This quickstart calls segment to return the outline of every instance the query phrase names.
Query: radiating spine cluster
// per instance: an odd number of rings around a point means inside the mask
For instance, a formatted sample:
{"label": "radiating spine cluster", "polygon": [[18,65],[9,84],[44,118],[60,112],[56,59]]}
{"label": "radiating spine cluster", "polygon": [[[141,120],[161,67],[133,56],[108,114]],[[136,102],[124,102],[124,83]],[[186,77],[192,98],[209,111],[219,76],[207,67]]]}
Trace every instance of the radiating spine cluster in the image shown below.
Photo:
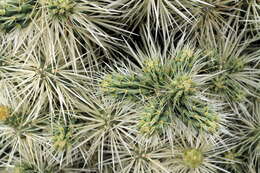
{"label": "radiating spine cluster", "polygon": [[83,172],[102,173],[260,173],[260,168],[260,51],[259,47],[260,39],[260,0],[255,0],[0,0],[0,172],[12,173],[79,173]]}

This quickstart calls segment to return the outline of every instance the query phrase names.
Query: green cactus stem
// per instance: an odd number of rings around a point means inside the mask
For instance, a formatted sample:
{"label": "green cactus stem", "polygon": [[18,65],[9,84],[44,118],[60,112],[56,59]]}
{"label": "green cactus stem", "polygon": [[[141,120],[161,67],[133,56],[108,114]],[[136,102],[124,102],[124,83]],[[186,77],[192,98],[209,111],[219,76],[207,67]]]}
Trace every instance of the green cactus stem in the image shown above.
{"label": "green cactus stem", "polygon": [[182,121],[186,125],[194,128],[200,131],[205,131],[211,133],[216,133],[220,126],[219,115],[203,100],[196,95],[200,92],[200,87],[194,78],[194,73],[189,73],[195,64],[197,58],[194,51],[187,48],[179,52],[180,53],[175,58],[167,60],[167,64],[155,59],[151,59],[144,61],[143,66],[139,73],[132,72],[134,73],[123,74],[115,72],[104,77],[100,85],[103,92],[107,95],[113,96],[120,99],[128,99],[134,101],[138,101],[145,100],[146,103],[149,102],[145,107],[138,125],[139,129],[143,133],[151,134],[167,124],[171,124],[171,120],[176,117]]}
{"label": "green cactus stem", "polygon": [[73,15],[73,11],[77,1],[71,0],[49,0],[47,3],[47,4],[49,11],[54,18],[56,18],[60,19],[69,17],[72,13]]}
{"label": "green cactus stem", "polygon": [[8,33],[18,28],[24,28],[28,26],[31,22],[31,18],[33,17],[33,9],[35,8],[36,2],[35,0],[9,0],[2,4],[0,4],[0,29],[7,33]]}

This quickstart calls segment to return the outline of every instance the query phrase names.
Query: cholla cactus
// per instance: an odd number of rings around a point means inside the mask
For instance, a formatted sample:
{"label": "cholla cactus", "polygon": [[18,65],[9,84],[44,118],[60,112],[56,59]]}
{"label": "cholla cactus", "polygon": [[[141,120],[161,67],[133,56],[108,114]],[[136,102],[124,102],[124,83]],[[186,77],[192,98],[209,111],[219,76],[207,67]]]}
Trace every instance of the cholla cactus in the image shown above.
{"label": "cholla cactus", "polygon": [[226,146],[221,142],[213,143],[209,143],[207,140],[209,139],[196,138],[186,139],[182,139],[183,137],[182,136],[178,143],[174,146],[173,146],[172,150],[168,150],[167,156],[171,153],[171,157],[165,162],[168,166],[171,172],[176,172],[199,173],[203,172],[208,173],[212,173],[223,172],[221,171],[228,172],[224,170],[217,164],[220,163],[226,163],[225,158],[224,158],[220,155],[226,151]]}
{"label": "cholla cactus", "polygon": [[[135,173],[144,172],[173,173],[177,172],[198,173],[204,172],[209,173],[223,171],[223,170],[219,165],[219,163],[226,163],[225,158],[221,156],[226,150],[225,146],[222,142],[218,143],[209,143],[208,139],[196,138],[187,139],[187,138],[180,137],[173,146],[169,146],[167,141],[161,141],[160,144],[155,143],[148,145],[141,142],[137,144],[129,146],[129,151],[122,148],[121,151],[117,157],[120,157],[121,162],[116,162],[117,166],[115,170],[117,172],[131,172]],[[112,160],[106,160],[106,164],[113,164]]]}
{"label": "cholla cactus", "polygon": [[[3,163],[8,164],[12,163],[15,157],[19,156],[20,153],[22,148],[26,149],[30,149],[30,144],[32,141],[36,141],[40,140],[42,144],[47,142],[47,140],[43,140],[43,139],[40,134],[40,133],[44,127],[41,126],[47,125],[46,124],[46,118],[42,117],[43,118],[33,119],[27,119],[31,116],[29,111],[29,107],[22,106],[17,112],[14,112],[10,110],[10,113],[6,115],[5,119],[1,119],[0,124],[0,129],[1,133],[0,138],[0,143],[5,145],[1,148],[0,153],[1,155],[5,155],[8,159],[1,160],[2,165]],[[9,151],[9,154],[7,154],[7,151]],[[26,110],[21,110],[24,109]]]}
{"label": "cholla cactus", "polygon": [[130,103],[121,101],[117,102],[114,100],[108,99],[102,96],[90,96],[87,103],[78,103],[77,106],[78,108],[76,112],[78,112],[77,117],[79,121],[77,128],[78,131],[77,136],[79,143],[75,148],[79,147],[81,151],[86,151],[84,157],[88,163],[93,158],[93,154],[97,154],[97,166],[99,171],[103,173],[104,161],[108,155],[114,160],[119,153],[122,144],[128,151],[128,144],[135,140],[136,136],[136,132],[135,125],[137,122],[138,110],[135,106],[135,104]]}
{"label": "cholla cactus", "polygon": [[195,21],[194,19],[192,23],[187,23],[187,28],[186,26],[187,32],[192,35],[190,36],[194,39],[200,40],[204,40],[206,38],[204,37],[210,38],[214,37],[215,33],[221,34],[221,29],[231,27],[232,22],[233,22],[239,18],[237,14],[239,11],[238,7],[237,9],[238,4],[237,2],[228,0],[204,0],[209,4],[198,4],[197,6],[190,9],[191,13],[194,15]]}
{"label": "cholla cactus", "polygon": [[[81,50],[86,48],[92,51],[96,44],[106,49],[113,46],[111,39],[118,40],[106,32],[110,30],[127,33],[123,29],[119,29],[119,23],[108,20],[103,20],[104,13],[112,18],[117,12],[106,7],[109,1],[102,1],[76,0],[78,1],[70,0],[8,0],[0,4],[0,22],[2,30],[6,32],[2,34],[4,43],[17,50],[25,44],[29,47],[33,47],[39,43],[42,37],[48,37],[55,42],[60,49],[64,51],[64,46],[71,56],[80,56]],[[87,44],[83,47],[79,40],[83,40]],[[27,44],[29,40],[31,44]]]}
{"label": "cholla cactus", "polygon": [[124,12],[122,16],[125,23],[129,24],[135,28],[141,24],[139,23],[148,23],[148,25],[154,25],[156,30],[161,29],[168,34],[168,28],[181,28],[181,25],[185,22],[190,22],[197,19],[195,19],[191,10],[195,4],[200,5],[205,4],[210,5],[204,0],[198,0],[186,1],[188,0],[181,1],[159,0],[117,0],[111,4],[111,6]]}
{"label": "cholla cactus", "polygon": [[4,0],[0,2],[0,23],[1,41],[6,48],[16,48],[12,51],[16,51],[19,46],[20,48],[22,44],[23,44],[29,39],[30,31],[34,32],[32,28],[34,28],[32,26],[35,21],[33,20],[37,15],[36,8],[38,3],[37,0]]}
{"label": "cholla cactus", "polygon": [[[78,58],[78,61],[68,60],[67,56],[56,50],[54,48],[55,45],[51,44],[46,46],[44,51],[37,47],[31,53],[25,52],[20,54],[15,57],[5,57],[5,65],[0,68],[1,69],[6,70],[5,80],[11,83],[16,87],[13,90],[17,91],[15,92],[16,97],[20,97],[30,101],[34,108],[40,110],[47,105],[49,107],[49,111],[53,113],[57,107],[65,114],[65,110],[73,110],[74,99],[75,100],[83,98],[78,95],[78,89],[87,91],[87,85],[82,84],[87,82],[89,78],[85,76],[86,70],[81,64],[80,58]],[[72,68],[77,65],[77,72]]]}
{"label": "cholla cactus", "polygon": [[258,0],[247,0],[243,1],[240,1],[239,4],[241,9],[243,10],[242,13],[246,13],[243,16],[243,21],[242,19],[243,24],[249,25],[248,26],[248,30],[247,30],[253,37],[257,34],[259,34],[259,19],[260,15],[259,10],[260,9],[259,2]]}
{"label": "cholla cactus", "polygon": [[170,171],[167,167],[162,164],[162,163],[165,159],[169,157],[165,151],[167,151],[166,142],[167,141],[161,141],[161,143],[159,146],[157,143],[153,143],[149,145],[148,145],[144,143],[130,144],[128,150],[127,148],[127,151],[125,147],[120,147],[122,148],[119,153],[119,154],[115,156],[120,158],[116,160],[121,160],[120,162],[116,162],[114,160],[109,159],[104,163],[112,165],[115,162],[116,165],[116,169],[115,167],[114,172],[125,173],[131,173],[129,172],[136,173],[144,172],[151,173],[156,172],[161,173],[165,172],[169,173]]}
{"label": "cholla cactus", "polygon": [[[140,64],[141,68],[136,68],[135,70],[127,69],[118,69],[118,71],[127,71],[126,73],[114,72],[105,76],[100,85],[102,90],[105,94],[119,98],[125,98],[135,101],[150,102],[144,109],[141,119],[139,123],[140,131],[150,135],[158,128],[162,128],[164,124],[172,124],[172,120],[177,117],[188,127],[193,128],[199,131],[215,134],[221,129],[221,119],[219,114],[207,100],[203,95],[203,87],[209,78],[213,77],[209,75],[199,75],[201,69],[207,63],[202,63],[203,59],[201,52],[196,50],[190,46],[183,46],[181,42],[175,50],[173,50],[169,47],[165,49],[166,54],[160,54],[159,49],[157,52],[155,45],[149,45],[150,50],[146,50],[147,54],[138,48],[138,53],[132,52],[132,54]],[[168,48],[171,52],[167,52]]]}
{"label": "cholla cactus", "polygon": [[36,5],[36,0],[7,0],[0,3],[0,27],[2,31],[8,32],[12,31],[15,29],[20,28],[24,28],[28,26],[31,21],[32,16],[33,18],[34,13],[33,13],[35,5]]}
{"label": "cholla cactus", "polygon": [[83,172],[104,173],[259,173],[260,135],[259,98],[260,94],[259,7],[259,0],[46,0],[0,0],[0,172],[21,173],[79,173]]}
{"label": "cholla cactus", "polygon": [[222,164],[224,169],[230,172],[244,173],[249,171],[247,170],[249,169],[245,169],[243,163],[244,165],[244,158],[245,158],[241,152],[239,150],[237,146],[233,147],[235,148],[231,147],[233,149],[227,149],[229,150],[224,153],[223,152],[223,156],[226,161],[226,163]]}
{"label": "cholla cactus", "polygon": [[[22,155],[22,160],[17,160],[14,165],[13,168],[9,168],[10,172],[21,173],[47,173],[62,172],[66,173],[73,172],[77,171],[77,169],[74,169],[71,163],[65,160],[67,159],[61,160],[62,164],[59,163],[52,154],[52,149],[47,147],[47,146],[43,147],[37,143],[33,143],[32,142],[31,147],[32,150],[23,150]],[[74,165],[77,165],[77,162],[81,160],[76,155],[73,157]],[[82,169],[82,171],[92,171],[89,169]]]}
{"label": "cholla cactus", "polygon": [[260,158],[260,109],[258,101],[254,106],[252,111],[246,109],[249,109],[245,107],[242,108],[243,113],[242,111],[241,115],[244,116],[240,119],[243,121],[239,124],[242,124],[239,126],[241,130],[239,131],[238,136],[240,137],[239,150],[241,154],[245,157],[245,164],[254,165],[255,169],[259,172]]}
{"label": "cholla cactus", "polygon": [[[224,29],[223,33],[228,36],[224,39],[215,36],[214,40],[209,40],[205,41],[202,45],[206,50],[207,59],[210,63],[208,65],[205,69],[205,73],[217,73],[208,84],[213,93],[217,95],[217,97],[221,96],[225,100],[234,108],[235,103],[249,102],[248,97],[258,97],[257,90],[259,90],[259,78],[258,80],[259,72],[257,65],[259,62],[259,56],[257,51],[251,52],[247,50],[247,49],[250,44],[251,40],[244,38],[246,32],[237,33],[240,31],[233,32],[228,29]],[[242,44],[242,40],[244,40]]]}

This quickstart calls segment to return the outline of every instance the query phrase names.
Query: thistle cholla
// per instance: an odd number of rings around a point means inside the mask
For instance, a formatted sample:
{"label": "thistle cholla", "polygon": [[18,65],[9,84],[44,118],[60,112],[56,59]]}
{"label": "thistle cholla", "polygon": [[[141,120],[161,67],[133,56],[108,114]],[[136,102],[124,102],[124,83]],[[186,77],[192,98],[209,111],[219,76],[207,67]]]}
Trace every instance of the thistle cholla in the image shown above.
{"label": "thistle cholla", "polygon": [[259,17],[260,13],[259,0],[0,0],[0,172],[21,173],[69,173],[74,172],[115,173],[260,173],[260,111],[259,107],[260,85]]}
{"label": "thistle cholla", "polygon": [[125,74],[114,72],[105,76],[100,85],[102,90],[108,95],[115,96],[121,99],[123,98],[135,101],[145,102],[144,111],[138,125],[141,132],[148,134],[150,134],[168,124],[172,124],[173,117],[178,117],[184,124],[197,130],[198,131],[204,131],[210,133],[217,133],[220,127],[221,119],[217,112],[213,109],[211,109],[212,106],[199,97],[203,89],[203,83],[207,81],[196,81],[200,71],[196,67],[197,63],[202,60],[202,55],[190,48],[183,48],[176,53],[176,56],[168,59],[164,59],[159,57],[156,60],[149,57],[143,61],[142,68],[137,71],[130,71],[129,73]]}

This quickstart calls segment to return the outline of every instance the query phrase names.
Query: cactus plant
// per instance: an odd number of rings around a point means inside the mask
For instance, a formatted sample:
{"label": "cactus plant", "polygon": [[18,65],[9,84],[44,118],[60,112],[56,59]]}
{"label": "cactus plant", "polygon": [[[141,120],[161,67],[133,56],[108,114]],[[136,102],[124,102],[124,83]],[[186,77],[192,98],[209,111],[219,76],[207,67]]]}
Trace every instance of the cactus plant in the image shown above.
{"label": "cactus plant", "polygon": [[[258,97],[257,90],[259,90],[259,81],[258,77],[259,75],[259,71],[256,65],[259,61],[258,51],[251,52],[247,50],[250,44],[251,40],[244,37],[245,33],[244,29],[241,33],[231,31],[228,29],[222,32],[228,37],[224,39],[218,37],[214,37],[212,45],[208,44],[213,40],[208,41],[207,42],[205,38],[205,43],[202,43],[202,47],[206,49],[207,58],[210,62],[206,69],[206,73],[213,72],[218,73],[209,83],[209,87],[215,95],[221,96],[229,103],[234,106],[235,103],[244,102],[251,102],[247,99],[250,97]],[[225,48],[223,51],[223,46]]]}
{"label": "cactus plant", "polygon": [[[5,76],[5,80],[15,85],[16,90],[17,92],[15,93],[16,97],[21,97],[30,101],[32,105],[35,105],[35,109],[41,109],[42,107],[49,106],[50,111],[54,113],[55,107],[59,106],[60,108],[64,107],[63,113],[65,109],[69,110],[73,104],[73,100],[81,98],[77,96],[77,88],[80,88],[84,90],[87,89],[82,83],[87,82],[88,78],[84,75],[86,72],[84,68],[80,69],[79,70],[80,62],[73,62],[72,59],[69,63],[60,51],[52,51],[39,53],[35,52],[28,54],[25,52],[16,57],[5,57],[6,64],[0,68],[7,71],[7,76]],[[78,74],[72,68],[74,64],[78,64]],[[41,96],[41,99],[36,99]],[[49,45],[53,48],[53,45]]]}
{"label": "cactus plant", "polygon": [[33,12],[36,4],[36,0],[8,0],[6,1],[1,3],[0,6],[0,27],[2,31],[8,32],[12,31],[17,28],[24,28],[29,25],[34,14]]}
{"label": "cactus plant", "polygon": [[105,154],[111,155],[112,158],[116,158],[119,153],[121,148],[118,144],[120,144],[128,150],[128,144],[136,138],[136,131],[135,127],[137,116],[137,109],[134,104],[126,102],[115,102],[114,100],[108,99],[102,96],[91,96],[92,99],[85,103],[78,103],[78,108],[77,112],[79,112],[77,117],[80,121],[80,122],[77,128],[79,132],[77,133],[79,141],[79,145],[74,147],[76,148],[80,146],[81,150],[86,150],[86,146],[89,146],[88,153],[85,157],[87,162],[94,154],[98,154],[98,161],[97,166],[102,173],[102,171],[104,166]]}
{"label": "cactus plant", "polygon": [[247,110],[246,107],[241,108],[243,112],[241,114],[243,117],[240,119],[244,122],[240,123],[241,125],[242,131],[238,134],[240,138],[240,143],[239,148],[238,146],[240,152],[245,158],[246,162],[250,165],[254,165],[256,171],[259,171],[260,160],[260,129],[259,122],[260,118],[259,113],[259,103],[256,103],[251,111]]}
{"label": "cactus plant", "polygon": [[[113,30],[118,33],[128,33],[124,30],[117,26],[121,25],[115,21],[112,21],[113,15],[117,14],[117,12],[107,8],[107,1],[99,1],[79,0],[75,1],[67,0],[49,0],[45,1],[41,0],[9,0],[11,1],[6,1],[0,4],[0,22],[2,30],[5,31],[3,35],[3,41],[11,47],[17,50],[26,43],[28,47],[34,47],[39,43],[43,37],[48,37],[48,39],[53,41],[62,51],[66,50],[72,56],[81,56],[82,48],[84,51],[85,47],[88,51],[93,51],[97,44],[105,49],[112,46],[112,44],[117,45],[119,44],[115,40],[120,40],[110,35],[109,31]],[[112,20],[103,20],[103,14],[110,16]],[[85,44],[79,42],[83,39]],[[11,42],[7,41],[9,40],[14,40]],[[67,47],[65,50],[63,46]],[[26,28],[23,30],[20,28]],[[113,43],[111,39],[114,39]]]}
{"label": "cactus plant", "polygon": [[194,5],[211,5],[204,0],[181,1],[157,0],[118,0],[109,5],[124,12],[121,17],[125,20],[122,21],[125,22],[134,28],[140,25],[140,23],[148,23],[148,25],[154,25],[156,30],[161,29],[167,33],[168,29],[175,27],[181,29],[183,24],[183,22],[187,22],[191,23],[195,18],[191,10]]}
{"label": "cactus plant", "polygon": [[[221,129],[221,116],[210,104],[205,102],[206,98],[202,94],[203,86],[212,76],[209,75],[201,76],[199,74],[200,69],[207,63],[201,64],[203,58],[200,51],[196,51],[192,47],[179,45],[177,49],[165,55],[160,55],[159,51],[157,52],[148,52],[147,56],[145,53],[134,54],[140,63],[141,68],[137,68],[136,71],[130,69],[126,69],[127,73],[123,74],[118,72],[114,72],[105,76],[100,85],[105,94],[122,98],[130,99],[139,101],[148,102],[144,109],[143,116],[139,123],[140,131],[149,135],[150,135],[159,128],[163,128],[164,125],[171,124],[173,119],[177,117],[188,127],[193,128],[199,131],[215,134]],[[170,58],[167,56],[175,56]],[[167,49],[172,50],[172,49],[167,47]]]}
{"label": "cactus plant", "polygon": [[226,146],[219,143],[209,143],[205,138],[199,139],[201,138],[194,139],[196,138],[193,138],[189,139],[180,139],[180,140],[173,149],[168,151],[169,153],[168,155],[172,154],[168,161],[165,163],[170,165],[169,166],[169,167],[172,172],[194,172],[198,173],[202,172],[209,173],[214,173],[219,171],[223,171],[226,172],[216,163],[226,163],[225,159],[221,156],[222,153],[226,151]]}
{"label": "cactus plant", "polygon": [[259,0],[75,0],[0,0],[0,172],[13,173],[81,173],[85,172],[98,173],[258,173],[260,165],[259,126],[260,69]]}
{"label": "cactus plant", "polygon": [[[47,142],[47,140],[43,141],[39,133],[42,131],[43,127],[46,122],[46,118],[42,117],[42,118],[28,120],[28,117],[30,117],[31,112],[28,112],[29,108],[25,105],[23,105],[18,111],[14,112],[14,110],[11,110],[7,112],[6,108],[2,107],[1,111],[1,115],[6,114],[4,118],[2,117],[0,122],[1,126],[0,130],[1,132],[0,139],[0,143],[5,145],[2,147],[0,151],[0,155],[4,155],[4,156],[8,157],[5,164],[9,164],[12,163],[12,162],[15,157],[19,157],[20,151],[21,153],[21,148],[28,149],[29,145],[27,144],[33,141],[41,140],[42,144],[46,142]],[[9,152],[9,154],[6,153]]]}
{"label": "cactus plant", "polygon": [[186,28],[188,33],[192,35],[189,37],[191,37],[198,40],[202,39],[203,41],[203,37],[207,36],[207,38],[212,38],[217,33],[223,28],[231,28],[232,23],[239,18],[237,14],[239,11],[237,7],[238,5],[235,1],[223,0],[206,0],[204,1],[208,4],[198,4],[196,8],[191,8],[191,12],[194,16],[195,20],[191,23],[187,23],[187,24]]}

